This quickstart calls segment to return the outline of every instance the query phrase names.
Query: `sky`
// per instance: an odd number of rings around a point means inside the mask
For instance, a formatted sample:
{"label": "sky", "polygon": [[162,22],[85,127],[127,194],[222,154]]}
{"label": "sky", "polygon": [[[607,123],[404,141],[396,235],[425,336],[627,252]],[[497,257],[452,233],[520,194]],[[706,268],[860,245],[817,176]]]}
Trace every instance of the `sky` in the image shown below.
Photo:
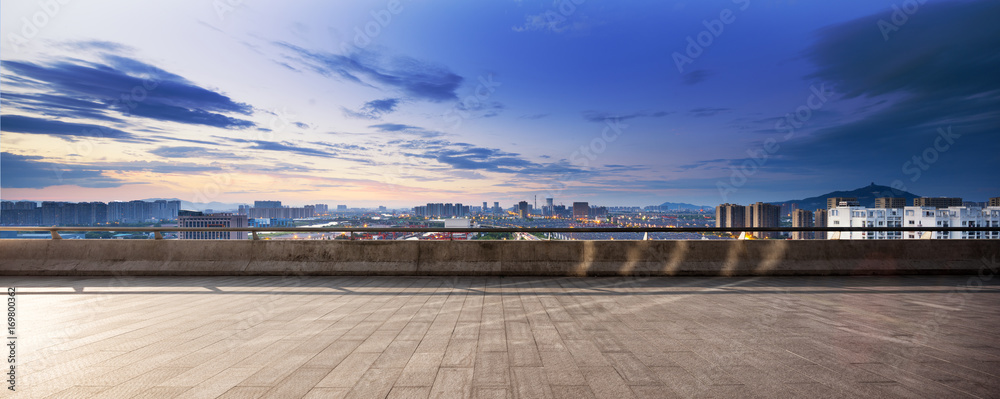
{"label": "sky", "polygon": [[770,0],[666,1],[317,1],[210,0],[157,2],[48,0],[0,3],[0,199],[9,200],[104,201],[170,197],[193,202],[249,203],[271,199],[294,205],[317,203],[405,207],[431,202],[502,203],[554,197],[556,205],[582,201],[608,206],[646,206],[668,201],[708,205],[796,199],[878,183],[925,196],[958,196],[978,202],[1000,195],[1000,1]]}

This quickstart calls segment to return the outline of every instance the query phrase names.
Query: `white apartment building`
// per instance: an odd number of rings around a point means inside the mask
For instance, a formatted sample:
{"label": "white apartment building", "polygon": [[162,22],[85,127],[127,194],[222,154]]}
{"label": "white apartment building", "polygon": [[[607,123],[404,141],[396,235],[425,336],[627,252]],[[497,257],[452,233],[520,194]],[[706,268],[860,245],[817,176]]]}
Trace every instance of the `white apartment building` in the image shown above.
{"label": "white apartment building", "polygon": [[[1000,207],[989,207],[985,208],[956,206],[945,208],[910,206],[902,208],[870,208],[851,206],[844,206],[828,210],[828,227],[835,227],[972,227],[1000,227]],[[933,239],[1000,239],[1000,232],[974,232],[964,231],[942,232],[929,232],[916,231],[912,232],[827,232],[827,239],[920,239],[926,236]]]}
{"label": "white apartment building", "polygon": [[[903,209],[895,208],[869,208],[857,206],[841,206],[828,210],[827,227],[903,227]],[[839,234],[839,239],[903,239],[903,232],[890,232],[880,231],[878,232],[827,232],[827,239],[835,239]]]}
{"label": "white apartment building", "polygon": [[[1000,207],[988,207],[984,208],[955,206],[943,208],[909,206],[904,208],[905,212],[905,226],[912,227],[933,226],[938,227],[1000,227]],[[935,239],[1000,239],[1000,232],[984,232],[953,231],[949,232],[927,232]],[[911,239],[921,238],[924,232],[906,232],[906,238]]]}

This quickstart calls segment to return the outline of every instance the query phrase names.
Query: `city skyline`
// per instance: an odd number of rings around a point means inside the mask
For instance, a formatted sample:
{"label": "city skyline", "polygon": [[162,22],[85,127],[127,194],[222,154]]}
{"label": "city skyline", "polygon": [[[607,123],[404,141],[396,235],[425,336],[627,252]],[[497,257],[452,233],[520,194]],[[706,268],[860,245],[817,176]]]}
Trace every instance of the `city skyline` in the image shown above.
{"label": "city skyline", "polygon": [[446,199],[467,204],[553,197],[567,205],[580,201],[610,206],[653,205],[668,201],[705,205],[781,201],[875,181],[925,196],[953,196],[982,201],[1000,191],[992,166],[1000,160],[1000,99],[994,43],[1000,31],[989,19],[1000,7],[991,1],[861,2],[827,4],[745,1],[604,4],[579,0],[557,2],[511,2],[474,5],[401,1],[284,4],[181,2],[151,5],[109,1],[100,7],[56,2],[2,3],[0,39],[3,109],[0,113],[0,198],[5,200],[104,201],[170,197],[192,202],[246,203],[258,198],[283,198],[296,205],[321,203],[402,208]]}

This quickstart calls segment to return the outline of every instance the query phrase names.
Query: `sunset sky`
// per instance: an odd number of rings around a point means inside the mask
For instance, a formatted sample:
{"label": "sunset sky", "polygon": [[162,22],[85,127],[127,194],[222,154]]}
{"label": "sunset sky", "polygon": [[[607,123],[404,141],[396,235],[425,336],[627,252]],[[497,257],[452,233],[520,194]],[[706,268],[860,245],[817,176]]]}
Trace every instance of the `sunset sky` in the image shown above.
{"label": "sunset sky", "polygon": [[871,184],[896,185],[921,196],[959,196],[979,202],[1000,195],[1000,1],[826,1],[781,0],[689,1],[280,1],[245,0],[52,2],[0,2],[0,151],[0,199],[103,201],[156,198],[243,203],[270,198],[297,205],[315,203],[408,207],[428,202],[503,203],[555,196],[557,204],[585,201],[601,205],[649,205],[669,201],[710,205],[794,199]]}

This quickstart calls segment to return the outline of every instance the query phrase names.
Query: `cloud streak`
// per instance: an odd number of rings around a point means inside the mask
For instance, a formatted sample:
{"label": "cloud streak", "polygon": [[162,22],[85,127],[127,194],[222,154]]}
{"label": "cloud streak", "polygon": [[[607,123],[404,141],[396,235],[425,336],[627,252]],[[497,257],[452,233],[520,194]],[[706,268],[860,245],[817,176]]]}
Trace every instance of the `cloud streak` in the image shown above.
{"label": "cloud streak", "polygon": [[386,56],[366,49],[343,55],[310,50],[280,41],[277,45],[292,52],[295,58],[309,69],[324,76],[335,77],[364,85],[379,85],[398,91],[416,99],[437,102],[457,100],[456,90],[462,85],[463,78],[444,67],[438,66],[406,56]]}
{"label": "cloud streak", "polygon": [[662,111],[651,111],[645,110],[622,114],[618,113],[605,112],[590,110],[582,111],[582,116],[586,121],[598,123],[602,123],[609,119],[622,121],[630,119],[641,118],[658,118],[670,115],[670,112]]}
{"label": "cloud streak", "polygon": [[20,90],[14,97],[14,105],[46,114],[71,118],[108,120],[113,121],[133,116],[155,120],[232,129],[241,129],[254,126],[254,122],[226,115],[231,114],[249,115],[253,111],[249,105],[235,102],[227,96],[198,86],[184,78],[143,62],[123,56],[103,54],[101,62],[89,62],[66,58],[50,63],[4,60],[3,66],[13,78],[5,77],[5,83]]}

